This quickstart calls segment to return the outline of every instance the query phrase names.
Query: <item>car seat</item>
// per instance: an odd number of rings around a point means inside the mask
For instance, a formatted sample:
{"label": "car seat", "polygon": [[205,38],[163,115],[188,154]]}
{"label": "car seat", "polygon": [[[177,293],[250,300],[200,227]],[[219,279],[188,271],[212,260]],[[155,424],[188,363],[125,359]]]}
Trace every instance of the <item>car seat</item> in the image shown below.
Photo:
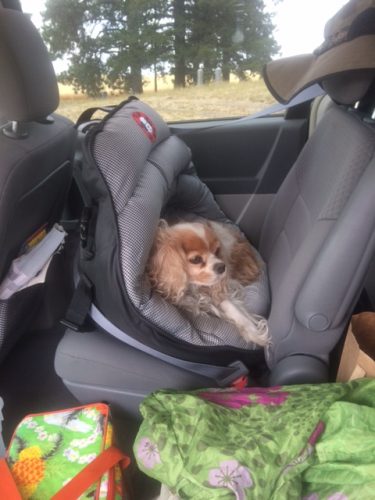
{"label": "car seat", "polygon": [[[1,117],[0,144],[0,283],[4,278],[13,259],[17,257],[21,249],[30,236],[44,226],[47,230],[60,218],[72,175],[72,161],[75,145],[76,131],[70,120],[57,115],[50,115],[57,108],[59,100],[57,81],[45,45],[29,17],[22,12],[0,7],[0,63],[1,69],[0,90],[0,113]],[[25,291],[16,297],[0,301],[0,358],[4,355],[24,329],[29,326],[31,318],[36,308],[35,298],[31,291]]]}
{"label": "car seat", "polygon": [[326,94],[324,94],[315,98],[312,103],[311,106],[309,121],[309,138],[313,134],[318,124],[324,115],[332,105],[332,99]]}
{"label": "car seat", "polygon": [[[334,102],[320,121],[273,201],[263,227],[259,250],[267,265],[272,302],[268,320],[273,345],[266,352],[267,363],[271,373],[270,384],[316,382],[328,381],[329,356],[345,330],[353,308],[360,293],[368,265],[375,249],[375,198],[373,194],[375,182],[375,131],[371,115],[374,102],[372,82],[375,76],[372,70],[366,74],[368,93],[362,100],[367,105],[354,107],[340,104],[343,83],[346,89],[346,102],[357,102],[363,95],[363,88],[359,96],[355,72],[330,81],[329,92]],[[57,350],[55,361],[56,370],[67,386],[81,401],[104,399],[135,415],[139,402],[151,391],[164,387],[184,389],[214,384],[205,371],[193,374],[162,359],[153,357],[108,335],[103,330],[110,331],[113,326],[108,318],[100,318],[101,312],[95,309],[94,319],[85,333],[77,333],[68,329]],[[221,350],[232,355],[226,358],[218,356],[214,348],[202,350],[209,362],[218,364],[238,358],[246,363],[248,351],[223,344]],[[167,351],[169,340],[161,335],[152,345],[161,352]],[[184,351],[176,349],[175,358],[184,358]],[[95,286],[100,287],[100,268]],[[129,313],[124,309],[116,312],[125,316]],[[108,293],[108,284],[100,293]],[[148,196],[153,196],[151,186]],[[144,327],[139,322],[139,332]],[[92,265],[99,265],[95,258]]]}

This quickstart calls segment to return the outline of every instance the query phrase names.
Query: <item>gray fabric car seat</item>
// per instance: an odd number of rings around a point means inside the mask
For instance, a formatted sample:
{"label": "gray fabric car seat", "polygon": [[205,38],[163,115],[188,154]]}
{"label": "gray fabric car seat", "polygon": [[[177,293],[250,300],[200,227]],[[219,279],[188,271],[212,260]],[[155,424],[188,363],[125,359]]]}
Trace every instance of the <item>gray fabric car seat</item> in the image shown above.
{"label": "gray fabric car seat", "polygon": [[328,110],[332,105],[332,101],[330,97],[326,94],[315,98],[311,105],[310,115],[309,122],[309,138],[313,134],[318,124]]}
{"label": "gray fabric car seat", "polygon": [[274,344],[268,353],[268,364],[273,370],[273,383],[283,383],[303,381],[307,363],[311,363],[311,370],[323,374],[328,365],[328,356],[344,330],[362,286],[369,263],[375,247],[375,199],[373,195],[375,184],[375,130],[373,124],[362,119],[361,115],[333,105],[321,120],[276,197],[266,219],[261,238],[260,251],[268,266],[270,285],[272,292],[272,306],[269,318],[269,325]]}
{"label": "gray fabric car seat", "polygon": [[[0,282],[4,278],[12,261],[19,253],[26,240],[36,231],[44,226],[48,228],[59,219],[71,180],[72,170],[71,164],[75,143],[76,131],[70,120],[57,115],[48,116],[58,107],[59,97],[56,77],[45,46],[41,38],[29,17],[21,12],[0,7],[0,114],[1,118],[0,145]],[[18,319],[24,314],[23,324],[27,325],[32,311],[31,296],[19,303],[15,298],[0,303],[0,357],[20,333],[21,327]],[[29,301],[28,314],[22,307]]]}
{"label": "gray fabric car seat", "polygon": [[[328,381],[329,355],[345,330],[353,307],[359,296],[368,264],[375,247],[375,156],[375,131],[373,122],[361,110],[333,103],[306,144],[294,166],[276,195],[263,228],[259,250],[268,267],[272,303],[269,324],[273,344],[266,354],[268,365],[271,370],[271,384]],[[151,391],[164,387],[184,389],[213,384],[203,376],[197,377],[137,350],[99,330],[94,329],[86,334],[67,331],[57,350],[55,364],[57,372],[77,398],[83,401],[104,399],[134,415],[142,398]],[[375,75],[368,73],[369,85]],[[350,75],[345,79],[350,89]],[[352,102],[359,98],[354,92]]]}

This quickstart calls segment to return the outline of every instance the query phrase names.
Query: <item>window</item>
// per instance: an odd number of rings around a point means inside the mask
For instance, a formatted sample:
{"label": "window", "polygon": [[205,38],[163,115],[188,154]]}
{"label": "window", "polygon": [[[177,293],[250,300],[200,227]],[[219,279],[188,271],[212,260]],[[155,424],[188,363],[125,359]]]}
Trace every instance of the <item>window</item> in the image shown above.
{"label": "window", "polygon": [[158,110],[167,121],[191,120],[243,116],[257,111],[274,102],[261,77],[262,66],[272,58],[312,51],[322,40],[324,22],[345,2],[341,0],[324,1],[304,2],[297,0],[51,0],[23,0],[23,10],[31,14],[50,50],[59,80],[61,99],[59,112],[75,120],[86,107],[122,102],[129,94],[135,94]]}

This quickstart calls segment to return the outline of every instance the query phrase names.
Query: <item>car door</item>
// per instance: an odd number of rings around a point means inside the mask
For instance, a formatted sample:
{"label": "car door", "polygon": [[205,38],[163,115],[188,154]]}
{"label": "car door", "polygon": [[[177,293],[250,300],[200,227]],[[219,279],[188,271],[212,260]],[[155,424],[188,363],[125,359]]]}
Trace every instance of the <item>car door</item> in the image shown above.
{"label": "car door", "polygon": [[259,240],[261,227],[268,208],[272,202],[273,197],[298,156],[308,136],[309,103],[304,103],[283,113],[254,119],[250,116],[244,118],[172,123],[170,127],[174,134],[184,140],[191,149],[194,164],[198,174],[214,194],[217,201],[228,217],[238,223],[247,236],[256,244]]}

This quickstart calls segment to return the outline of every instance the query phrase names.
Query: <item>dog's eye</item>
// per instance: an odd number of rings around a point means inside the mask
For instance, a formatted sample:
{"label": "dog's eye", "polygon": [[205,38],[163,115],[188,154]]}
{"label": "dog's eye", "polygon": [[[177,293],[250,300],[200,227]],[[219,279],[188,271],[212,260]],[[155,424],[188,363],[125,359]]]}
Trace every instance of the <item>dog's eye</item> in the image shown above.
{"label": "dog's eye", "polygon": [[215,256],[219,256],[221,249],[222,248],[218,247],[215,252]]}
{"label": "dog's eye", "polygon": [[190,263],[195,264],[202,264],[203,262],[203,260],[201,256],[197,255],[195,256],[190,259],[189,260]]}

